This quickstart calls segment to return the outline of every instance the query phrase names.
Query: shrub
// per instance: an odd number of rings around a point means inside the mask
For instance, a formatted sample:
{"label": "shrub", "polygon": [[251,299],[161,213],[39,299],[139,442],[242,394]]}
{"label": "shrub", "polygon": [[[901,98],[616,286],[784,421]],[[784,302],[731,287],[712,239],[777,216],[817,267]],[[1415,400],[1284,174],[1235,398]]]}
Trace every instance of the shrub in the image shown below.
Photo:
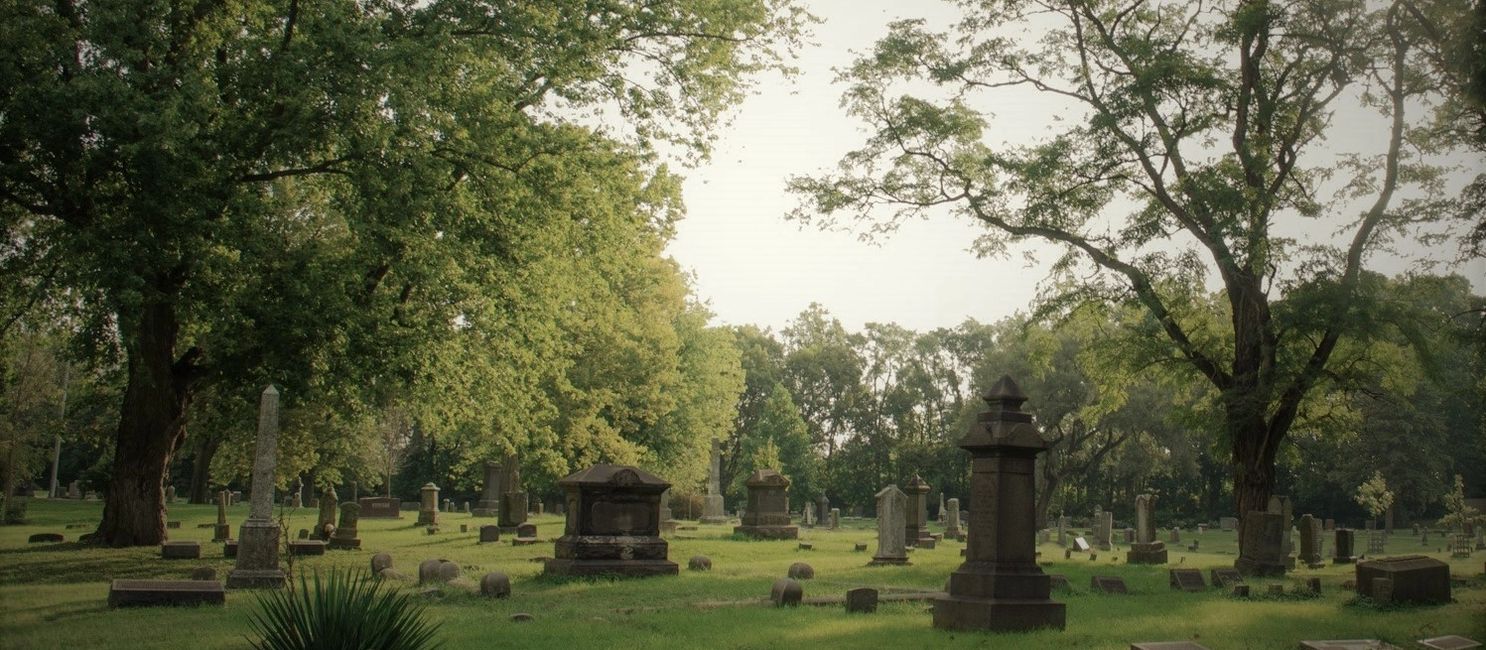
{"label": "shrub", "polygon": [[425,606],[410,596],[387,587],[364,572],[332,570],[323,582],[318,571],[311,581],[301,574],[298,589],[275,590],[258,598],[259,611],[253,614],[250,625],[262,639],[252,644],[260,650],[421,650],[439,647],[433,636],[437,626],[424,619]]}

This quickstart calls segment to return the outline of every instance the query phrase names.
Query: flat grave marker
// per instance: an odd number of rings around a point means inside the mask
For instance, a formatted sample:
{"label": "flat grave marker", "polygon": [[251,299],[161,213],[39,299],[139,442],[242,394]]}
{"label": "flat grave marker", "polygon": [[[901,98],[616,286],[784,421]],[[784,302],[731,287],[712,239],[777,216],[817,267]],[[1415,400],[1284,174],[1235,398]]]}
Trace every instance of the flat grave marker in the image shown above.
{"label": "flat grave marker", "polygon": [[1102,593],[1117,594],[1129,594],[1128,590],[1123,578],[1116,576],[1092,576],[1090,585],[1091,590]]}
{"label": "flat grave marker", "polygon": [[112,581],[109,591],[108,604],[110,608],[129,607],[186,605],[221,605],[225,603],[225,591],[222,583],[214,580],[146,580],[121,579]]}
{"label": "flat grave marker", "polygon": [[1205,591],[1207,586],[1199,569],[1170,569],[1169,574],[1169,583],[1171,588],[1189,592],[1198,592]]}

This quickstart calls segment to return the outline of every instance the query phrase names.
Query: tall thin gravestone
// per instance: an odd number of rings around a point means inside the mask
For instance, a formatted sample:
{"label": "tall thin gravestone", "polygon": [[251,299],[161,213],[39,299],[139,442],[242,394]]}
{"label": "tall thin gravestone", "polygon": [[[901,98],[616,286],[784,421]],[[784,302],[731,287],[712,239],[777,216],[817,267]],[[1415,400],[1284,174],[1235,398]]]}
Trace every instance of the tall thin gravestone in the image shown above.
{"label": "tall thin gravestone", "polygon": [[430,481],[421,488],[421,497],[419,515],[415,526],[436,525],[438,520],[438,502],[439,488]]}
{"label": "tall thin gravestone", "polygon": [[906,531],[905,523],[908,500],[906,495],[894,485],[889,485],[876,494],[877,511],[878,548],[869,565],[908,565],[905,537]]}
{"label": "tall thin gravestone", "polygon": [[1165,564],[1168,560],[1168,552],[1163,542],[1156,539],[1156,533],[1154,505],[1157,497],[1151,494],[1143,494],[1136,497],[1136,514],[1137,526],[1135,532],[1135,541],[1128,553],[1128,562],[1134,564]]}
{"label": "tall thin gravestone", "polygon": [[497,517],[499,513],[502,488],[501,483],[501,465],[491,460],[487,460],[483,463],[484,481],[481,497],[472,509],[471,514],[478,517]]}
{"label": "tall thin gravestone", "polygon": [[230,525],[227,519],[226,508],[230,497],[228,491],[222,490],[217,495],[217,522],[214,528],[214,536],[212,541],[217,542],[223,542],[230,539]]}
{"label": "tall thin gravestone", "polygon": [[947,523],[946,512],[947,505],[945,496],[941,490],[939,497],[939,501],[938,518],[940,523],[943,524]]}
{"label": "tall thin gravestone", "polygon": [[313,537],[328,540],[335,524],[338,511],[338,496],[333,486],[327,486],[322,492],[319,500],[317,524]]}
{"label": "tall thin gravestone", "polygon": [[1112,549],[1113,523],[1113,515],[1112,511],[1096,512],[1095,534],[1097,547],[1101,550],[1108,551]]}
{"label": "tall thin gravestone", "polygon": [[724,499],[721,489],[720,467],[721,445],[720,440],[712,439],[710,448],[709,467],[707,490],[704,500],[701,523],[712,524],[726,523],[728,519],[725,510]]}
{"label": "tall thin gravestone", "polygon": [[502,498],[500,514],[498,518],[498,525],[502,532],[515,532],[516,527],[527,521],[528,496],[522,486],[518,456],[513,453],[507,456],[505,464],[506,468],[504,483],[505,492]]}
{"label": "tall thin gravestone", "polygon": [[1027,398],[1009,376],[1003,376],[984,398],[990,409],[981,413],[959,445],[971,455],[969,540],[964,563],[951,574],[947,595],[933,600],[933,624],[940,629],[1014,631],[1050,627],[1065,628],[1066,605],[1050,600],[1051,579],[1037,565],[1035,541],[1036,517],[1034,472],[1036,457],[1048,448],[1029,414],[1020,408]]}
{"label": "tall thin gravestone", "polygon": [[945,537],[958,539],[962,534],[959,513],[959,498],[952,498],[947,501],[945,514],[946,522]]}
{"label": "tall thin gravestone", "polygon": [[1292,536],[1293,518],[1293,505],[1290,497],[1283,495],[1272,495],[1269,500],[1267,506],[1267,512],[1281,515],[1283,533],[1282,540],[1283,560],[1287,569],[1293,570],[1296,564],[1294,540]]}
{"label": "tall thin gravestone", "polygon": [[284,586],[286,579],[284,572],[278,568],[280,527],[272,518],[274,479],[277,451],[278,419],[278,392],[271,384],[262,392],[252,476],[249,518],[241,525],[235,568],[227,575],[226,588],[278,588]]}

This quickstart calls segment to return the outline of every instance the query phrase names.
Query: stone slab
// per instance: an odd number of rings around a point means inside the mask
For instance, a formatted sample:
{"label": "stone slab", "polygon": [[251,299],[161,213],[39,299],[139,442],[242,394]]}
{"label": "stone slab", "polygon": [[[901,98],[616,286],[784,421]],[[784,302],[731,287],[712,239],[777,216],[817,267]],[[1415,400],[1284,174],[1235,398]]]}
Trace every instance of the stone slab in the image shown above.
{"label": "stone slab", "polygon": [[1355,565],[1355,577],[1358,594],[1375,599],[1379,596],[1371,591],[1375,578],[1384,578],[1392,580],[1391,600],[1397,602],[1436,603],[1446,603],[1451,601],[1451,587],[1448,564],[1425,556],[1413,555],[1364,561]]}
{"label": "stone slab", "polygon": [[1131,643],[1128,650],[1210,650],[1205,646],[1187,641],[1167,641],[1163,642],[1149,642]]}
{"label": "stone slab", "polygon": [[1244,584],[1244,580],[1242,575],[1237,569],[1231,568],[1215,568],[1210,571],[1210,581],[1213,586],[1223,588]]}
{"label": "stone slab", "polygon": [[225,601],[225,590],[221,582],[213,580],[148,580],[121,579],[112,581],[109,591],[108,604],[110,608],[127,607],[192,605],[223,605]]}
{"label": "stone slab", "polygon": [[164,559],[199,559],[201,556],[201,547],[199,542],[193,541],[168,541],[161,544],[161,557]]}
{"label": "stone slab", "polygon": [[1177,589],[1188,592],[1199,592],[1204,591],[1208,588],[1199,569],[1170,569],[1169,574],[1169,584],[1172,589]]}
{"label": "stone slab", "polygon": [[1434,650],[1468,650],[1482,647],[1481,643],[1465,637],[1453,635],[1432,638],[1419,640],[1416,642],[1422,647]]}
{"label": "stone slab", "polygon": [[327,542],[316,540],[294,540],[289,543],[289,552],[297,556],[324,555],[327,547]]}
{"label": "stone slab", "polygon": [[1398,647],[1378,640],[1362,639],[1352,639],[1350,640],[1313,640],[1301,641],[1298,647],[1302,650],[1400,650]]}
{"label": "stone slab", "polygon": [[1128,589],[1123,579],[1117,576],[1092,576],[1090,586],[1091,590],[1098,592],[1116,594],[1128,594]]}

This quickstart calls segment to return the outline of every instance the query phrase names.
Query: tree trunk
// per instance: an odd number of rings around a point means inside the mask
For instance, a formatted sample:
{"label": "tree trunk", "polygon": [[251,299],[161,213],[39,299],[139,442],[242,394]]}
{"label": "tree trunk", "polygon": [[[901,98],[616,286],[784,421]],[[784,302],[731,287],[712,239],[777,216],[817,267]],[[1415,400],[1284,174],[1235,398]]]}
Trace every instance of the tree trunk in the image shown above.
{"label": "tree trunk", "polygon": [[1266,511],[1274,484],[1274,461],[1278,445],[1267,440],[1267,425],[1262,417],[1230,417],[1229,432],[1231,437],[1234,468],[1234,496],[1239,524],[1239,554],[1243,556],[1242,533],[1244,514],[1251,511]]}
{"label": "tree trunk", "polygon": [[201,437],[193,458],[189,494],[189,502],[195,504],[211,504],[214,500],[210,492],[210,464],[222,441],[221,437],[216,435]]}
{"label": "tree trunk", "polygon": [[166,297],[142,305],[135,327],[121,327],[127,354],[128,376],[117,433],[112,475],[105,498],[103,519],[90,540],[116,547],[157,545],[165,539],[164,477],[172,454],[185,433],[184,415],[191,395],[188,365],[175,361],[174,350],[179,327],[173,306]]}

